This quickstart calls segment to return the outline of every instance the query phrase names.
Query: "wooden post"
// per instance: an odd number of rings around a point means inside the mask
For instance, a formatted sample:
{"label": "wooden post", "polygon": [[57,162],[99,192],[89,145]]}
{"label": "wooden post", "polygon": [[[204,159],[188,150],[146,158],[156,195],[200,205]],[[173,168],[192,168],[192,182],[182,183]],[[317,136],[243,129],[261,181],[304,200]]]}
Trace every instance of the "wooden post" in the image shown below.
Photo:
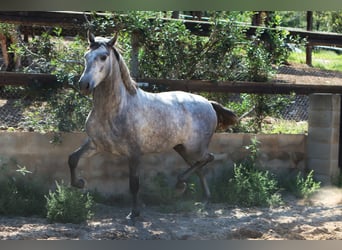
{"label": "wooden post", "polygon": [[252,17],[252,25],[255,26],[261,26],[263,23],[263,16],[262,18],[263,13],[262,11],[258,11],[254,13]]}
{"label": "wooden post", "polygon": [[171,18],[178,19],[179,19],[180,11],[172,11]]}
{"label": "wooden post", "polygon": [[[308,66],[312,66],[312,47],[310,43],[309,42],[306,46],[306,63]],[[312,31],[313,25],[313,11],[307,11],[307,31]]]}
{"label": "wooden post", "polygon": [[139,77],[139,62],[138,58],[139,52],[139,33],[138,31],[134,31],[132,34],[131,39],[132,50],[131,55],[131,73],[132,77],[136,79],[137,78]]}

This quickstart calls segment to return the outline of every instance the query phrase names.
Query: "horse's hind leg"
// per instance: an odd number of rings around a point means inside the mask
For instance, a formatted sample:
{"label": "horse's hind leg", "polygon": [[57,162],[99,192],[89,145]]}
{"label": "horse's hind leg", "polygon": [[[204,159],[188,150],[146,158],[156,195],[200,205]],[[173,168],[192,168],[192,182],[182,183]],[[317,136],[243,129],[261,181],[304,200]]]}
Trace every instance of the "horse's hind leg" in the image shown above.
{"label": "horse's hind leg", "polygon": [[203,172],[203,167],[201,168],[196,170],[196,173],[200,180],[202,188],[204,192],[206,200],[209,201],[211,196],[210,190],[208,185],[207,181]]}
{"label": "horse's hind leg", "polygon": [[83,188],[85,184],[85,181],[82,179],[76,179],[76,168],[78,164],[80,158],[85,155],[90,156],[94,154],[95,152],[91,142],[88,138],[87,141],[79,148],[70,155],[68,161],[69,166],[70,170],[71,178],[71,185],[78,188]]}

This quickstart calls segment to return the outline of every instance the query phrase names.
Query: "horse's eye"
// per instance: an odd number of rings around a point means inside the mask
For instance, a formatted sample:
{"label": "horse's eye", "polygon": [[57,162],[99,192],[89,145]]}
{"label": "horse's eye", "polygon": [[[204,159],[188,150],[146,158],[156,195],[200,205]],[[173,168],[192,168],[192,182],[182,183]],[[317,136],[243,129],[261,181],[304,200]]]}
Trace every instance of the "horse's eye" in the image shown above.
{"label": "horse's eye", "polygon": [[105,55],[101,55],[100,58],[101,61],[105,61],[107,58],[107,56]]}

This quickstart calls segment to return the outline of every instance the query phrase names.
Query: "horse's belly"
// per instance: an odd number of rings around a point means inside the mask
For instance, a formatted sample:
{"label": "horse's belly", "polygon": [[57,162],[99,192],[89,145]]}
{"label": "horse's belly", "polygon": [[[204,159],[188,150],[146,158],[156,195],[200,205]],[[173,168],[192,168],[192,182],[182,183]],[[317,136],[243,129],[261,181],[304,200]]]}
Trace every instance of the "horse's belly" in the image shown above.
{"label": "horse's belly", "polygon": [[172,149],[175,145],[179,144],[178,136],[174,135],[175,136],[169,136],[165,134],[160,134],[152,133],[151,136],[144,137],[139,139],[140,143],[139,143],[141,151],[144,153],[155,153],[164,152]]}

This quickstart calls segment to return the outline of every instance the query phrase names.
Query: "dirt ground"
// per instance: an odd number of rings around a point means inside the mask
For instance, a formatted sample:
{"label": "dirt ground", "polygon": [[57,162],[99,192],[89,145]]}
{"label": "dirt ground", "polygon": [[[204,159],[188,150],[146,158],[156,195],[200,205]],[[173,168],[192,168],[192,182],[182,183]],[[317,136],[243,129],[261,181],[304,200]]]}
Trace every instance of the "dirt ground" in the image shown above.
{"label": "dirt ground", "polygon": [[74,224],[48,223],[46,219],[41,218],[7,217],[0,217],[0,240],[21,239],[42,239],[46,240],[75,239],[98,240],[105,239],[109,240],[122,239],[161,239],[165,240],[208,239],[212,240],[223,239],[298,240],[311,240],[342,239],[342,190],[335,188],[323,188],[309,203],[290,197],[285,197],[285,205],[277,208],[249,208],[233,207],[222,204],[209,204],[205,209],[191,212],[175,213],[162,213],[158,207],[144,207],[141,216],[133,222],[124,218],[130,207],[121,207],[97,205],[95,217],[86,223],[78,225]]}
{"label": "dirt ground", "polygon": [[338,71],[327,70],[323,70],[316,68],[307,66],[306,64],[291,63],[291,65],[283,65],[279,67],[275,76],[274,77],[274,81],[281,83],[304,84],[330,85],[342,85],[342,72]]}

